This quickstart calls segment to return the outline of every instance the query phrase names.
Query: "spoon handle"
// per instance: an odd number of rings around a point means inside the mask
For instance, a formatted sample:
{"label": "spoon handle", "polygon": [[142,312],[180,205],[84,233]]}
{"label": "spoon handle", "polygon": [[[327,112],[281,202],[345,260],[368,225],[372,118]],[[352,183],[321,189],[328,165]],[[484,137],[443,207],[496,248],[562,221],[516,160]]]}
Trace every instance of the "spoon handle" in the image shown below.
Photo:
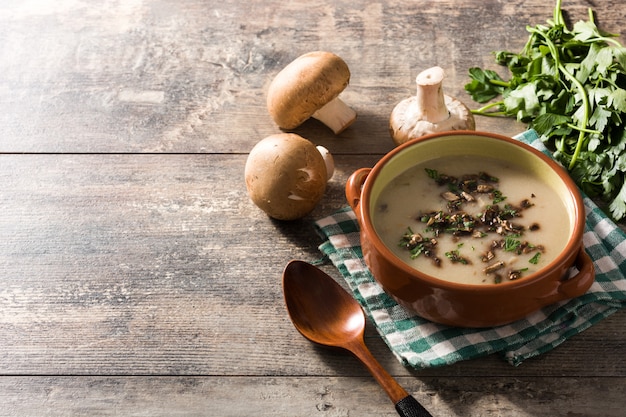
{"label": "spoon handle", "polygon": [[371,353],[362,340],[354,340],[347,347],[367,368],[394,403],[396,410],[401,417],[433,417],[415,398],[408,394],[406,390],[398,384],[398,382],[384,369]]}
{"label": "spoon handle", "polygon": [[395,407],[398,414],[403,417],[433,417],[413,396],[409,395],[396,403]]}

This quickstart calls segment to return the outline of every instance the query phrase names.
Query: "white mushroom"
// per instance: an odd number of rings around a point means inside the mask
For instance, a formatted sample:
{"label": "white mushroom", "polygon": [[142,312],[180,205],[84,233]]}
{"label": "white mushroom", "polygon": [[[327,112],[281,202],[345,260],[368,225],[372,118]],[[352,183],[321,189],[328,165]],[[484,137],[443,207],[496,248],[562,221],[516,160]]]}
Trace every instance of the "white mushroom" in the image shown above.
{"label": "white mushroom", "polygon": [[325,148],[318,149],[313,143],[296,134],[290,133],[280,133],[267,137],[256,144],[249,154],[245,167],[245,180],[248,193],[254,203],[271,217],[280,220],[292,220],[300,218],[312,211],[325,192],[327,180],[332,176],[333,163],[332,157]]}
{"label": "white mushroom", "polygon": [[339,134],[356,120],[356,112],[344,103],[338,96],[348,85],[350,78],[350,71],[345,61],[333,53],[322,51],[315,51],[303,55],[297,58],[278,73],[269,86],[267,98],[268,111],[275,122],[281,129],[288,130],[294,129],[311,117],[315,118],[330,128],[335,134]]}
{"label": "white mushroom", "polygon": [[397,104],[391,113],[389,129],[394,142],[399,145],[411,139],[423,136],[427,134],[443,131],[456,130],[475,130],[474,118],[471,112],[462,102],[443,93],[442,83],[445,76],[443,69],[439,67],[433,67],[420,73],[416,78],[417,89],[415,96],[406,99]]}

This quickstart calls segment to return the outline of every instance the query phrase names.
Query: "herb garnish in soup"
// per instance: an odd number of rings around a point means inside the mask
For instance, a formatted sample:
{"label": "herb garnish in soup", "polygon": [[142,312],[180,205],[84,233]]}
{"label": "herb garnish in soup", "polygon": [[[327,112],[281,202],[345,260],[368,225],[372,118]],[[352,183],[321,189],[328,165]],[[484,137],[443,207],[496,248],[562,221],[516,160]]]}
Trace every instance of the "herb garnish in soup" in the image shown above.
{"label": "herb garnish in soup", "polygon": [[563,203],[552,189],[537,178],[515,167],[494,159],[464,157],[453,161],[443,158],[413,167],[390,182],[381,193],[374,216],[374,224],[377,232],[388,248],[410,265],[423,272],[441,279],[471,284],[494,283],[519,279],[547,265],[564,247],[568,237],[569,223]]}

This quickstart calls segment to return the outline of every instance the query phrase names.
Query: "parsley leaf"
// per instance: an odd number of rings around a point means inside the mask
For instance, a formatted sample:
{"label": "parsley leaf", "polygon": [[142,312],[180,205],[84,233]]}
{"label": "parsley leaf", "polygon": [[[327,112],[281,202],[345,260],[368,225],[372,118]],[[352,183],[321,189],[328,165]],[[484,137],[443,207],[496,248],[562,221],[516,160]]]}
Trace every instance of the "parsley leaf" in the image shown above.
{"label": "parsley leaf", "polygon": [[521,52],[499,51],[495,53],[495,62],[509,69],[510,79],[506,80],[491,69],[469,68],[470,82],[464,87],[473,100],[485,105],[472,113],[487,116],[514,117],[537,131],[555,159],[568,169],[572,177],[587,195],[606,200],[609,213],[616,220],[626,219],[626,48],[616,39],[618,35],[604,32],[595,25],[593,11],[589,9],[588,20],[576,22],[570,30],[565,24],[561,8],[562,0],[556,0],[552,18],[545,25],[527,26],[530,37]]}
{"label": "parsley leaf", "polygon": [[529,263],[530,263],[535,265],[539,263],[539,261],[541,254],[542,253],[538,252],[530,259],[529,258]]}
{"label": "parsley leaf", "polygon": [[474,100],[480,103],[486,102],[502,94],[505,87],[502,83],[506,84],[496,72],[491,70],[483,70],[479,68],[470,68],[469,73],[473,81],[465,86],[466,90],[471,93]]}

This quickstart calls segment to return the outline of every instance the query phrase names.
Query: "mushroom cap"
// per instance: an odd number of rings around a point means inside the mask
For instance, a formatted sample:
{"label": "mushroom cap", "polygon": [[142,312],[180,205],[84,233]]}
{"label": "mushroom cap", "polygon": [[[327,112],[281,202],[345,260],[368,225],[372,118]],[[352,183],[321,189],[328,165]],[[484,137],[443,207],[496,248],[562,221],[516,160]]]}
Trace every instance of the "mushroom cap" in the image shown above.
{"label": "mushroom cap", "polygon": [[434,123],[421,119],[422,110],[420,109],[415,96],[403,100],[395,106],[390,116],[389,126],[390,134],[396,144],[399,145],[412,139],[436,132],[456,130],[475,130],[475,120],[472,113],[467,106],[457,99],[444,94],[444,100],[449,113],[449,117],[439,122]]}
{"label": "mushroom cap", "polygon": [[300,56],[290,63],[277,74],[269,86],[267,97],[267,107],[272,118],[279,127],[286,130],[293,129],[300,125],[319,109],[339,95],[348,85],[350,78],[350,71],[344,60],[331,52],[321,51],[314,51]]}
{"label": "mushroom cap", "polygon": [[245,167],[245,180],[248,193],[254,203],[271,217],[280,220],[292,220],[300,218],[312,211],[325,192],[327,180],[327,171],[326,164],[322,156],[314,144],[300,136],[292,133],[280,133],[267,137],[256,144],[250,152]]}

